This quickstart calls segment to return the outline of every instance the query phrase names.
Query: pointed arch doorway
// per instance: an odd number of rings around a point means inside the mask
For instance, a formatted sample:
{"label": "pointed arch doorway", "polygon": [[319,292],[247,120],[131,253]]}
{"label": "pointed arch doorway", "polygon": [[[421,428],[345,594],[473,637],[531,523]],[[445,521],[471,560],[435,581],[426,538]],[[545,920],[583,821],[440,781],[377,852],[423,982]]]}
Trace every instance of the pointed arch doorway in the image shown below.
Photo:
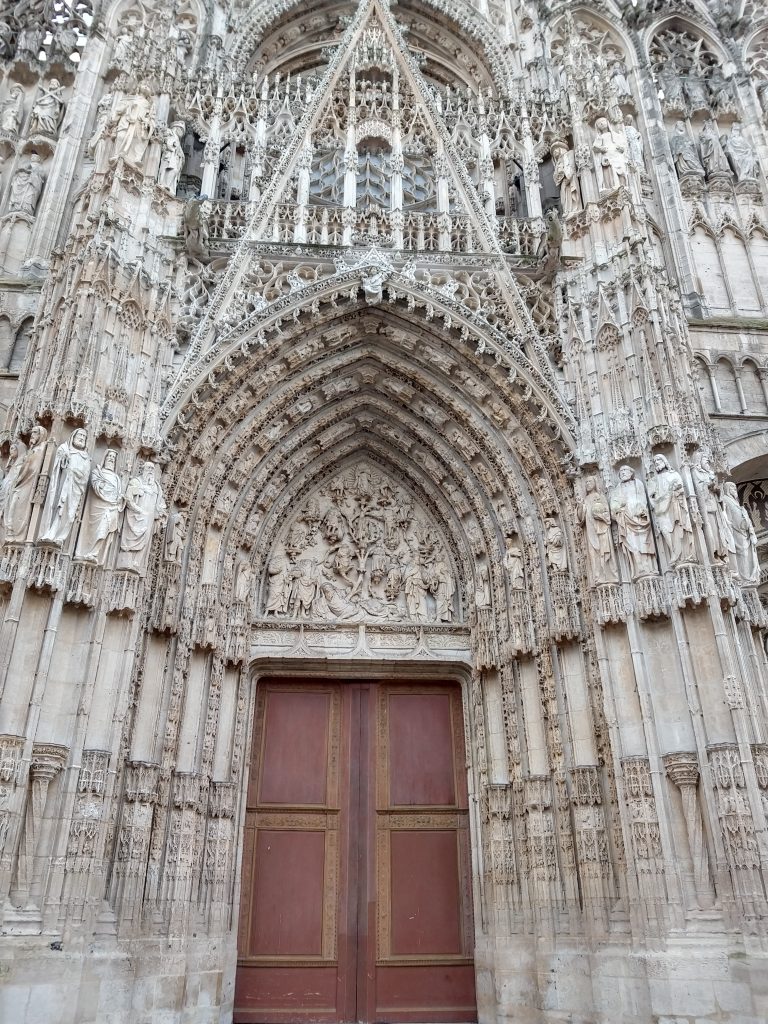
{"label": "pointed arch doorway", "polygon": [[467,1022],[476,1020],[469,827],[461,685],[447,680],[355,679],[347,671],[342,678],[266,678],[258,682],[245,815],[234,1024],[277,1022]]}

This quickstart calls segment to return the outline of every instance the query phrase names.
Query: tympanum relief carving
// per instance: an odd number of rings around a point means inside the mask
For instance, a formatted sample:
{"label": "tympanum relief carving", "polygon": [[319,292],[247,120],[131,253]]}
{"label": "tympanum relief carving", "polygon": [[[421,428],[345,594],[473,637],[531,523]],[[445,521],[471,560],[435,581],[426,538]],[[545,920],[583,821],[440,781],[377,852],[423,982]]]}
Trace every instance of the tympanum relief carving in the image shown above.
{"label": "tympanum relief carving", "polygon": [[263,586],[262,611],[266,616],[327,621],[372,619],[399,622],[452,623],[461,619],[459,583],[446,544],[428,514],[405,488],[364,462],[339,474],[305,501],[285,529],[268,559]]}

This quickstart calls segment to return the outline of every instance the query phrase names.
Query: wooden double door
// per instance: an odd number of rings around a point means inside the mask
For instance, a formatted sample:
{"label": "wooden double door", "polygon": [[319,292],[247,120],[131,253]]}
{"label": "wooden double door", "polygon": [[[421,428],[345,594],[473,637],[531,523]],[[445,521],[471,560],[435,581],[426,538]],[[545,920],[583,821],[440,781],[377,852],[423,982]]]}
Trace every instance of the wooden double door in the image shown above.
{"label": "wooden double door", "polygon": [[461,696],[458,686],[268,680],[259,684],[247,801],[234,1022],[463,1022],[476,1020],[467,801]]}

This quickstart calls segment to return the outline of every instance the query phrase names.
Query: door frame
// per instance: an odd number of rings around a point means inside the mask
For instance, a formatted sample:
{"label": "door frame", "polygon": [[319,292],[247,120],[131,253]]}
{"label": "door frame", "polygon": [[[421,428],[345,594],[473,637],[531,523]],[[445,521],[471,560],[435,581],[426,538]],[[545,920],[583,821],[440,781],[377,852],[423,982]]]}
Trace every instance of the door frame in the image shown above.
{"label": "door frame", "polygon": [[260,680],[287,678],[315,681],[340,682],[344,680],[406,682],[422,684],[451,682],[460,686],[463,712],[465,753],[467,760],[467,789],[473,917],[473,934],[472,949],[475,968],[476,991],[478,984],[477,936],[482,933],[482,905],[479,802],[475,786],[476,774],[476,748],[472,741],[473,725],[470,716],[471,702],[469,692],[471,669],[466,663],[450,660],[382,660],[366,658],[323,659],[294,657],[260,657],[250,662],[248,668],[248,699],[247,728],[237,803],[235,828],[236,844],[234,863],[230,929],[235,945],[228,987],[234,993],[237,956],[247,795],[253,753],[253,737],[257,690]]}

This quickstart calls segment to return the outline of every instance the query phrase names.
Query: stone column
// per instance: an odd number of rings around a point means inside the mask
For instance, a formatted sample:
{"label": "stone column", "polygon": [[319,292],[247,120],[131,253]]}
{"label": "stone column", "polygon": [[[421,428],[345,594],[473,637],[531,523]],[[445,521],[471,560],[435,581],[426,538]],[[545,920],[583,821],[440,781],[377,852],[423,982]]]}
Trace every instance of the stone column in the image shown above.
{"label": "stone column", "polygon": [[680,791],[692,869],[692,879],[684,879],[685,889],[692,883],[695,900],[701,910],[713,907],[714,897],[710,876],[708,854],[703,838],[703,826],[697,796],[699,773],[698,759],[695,752],[676,752],[665,755],[663,759],[667,775]]}

